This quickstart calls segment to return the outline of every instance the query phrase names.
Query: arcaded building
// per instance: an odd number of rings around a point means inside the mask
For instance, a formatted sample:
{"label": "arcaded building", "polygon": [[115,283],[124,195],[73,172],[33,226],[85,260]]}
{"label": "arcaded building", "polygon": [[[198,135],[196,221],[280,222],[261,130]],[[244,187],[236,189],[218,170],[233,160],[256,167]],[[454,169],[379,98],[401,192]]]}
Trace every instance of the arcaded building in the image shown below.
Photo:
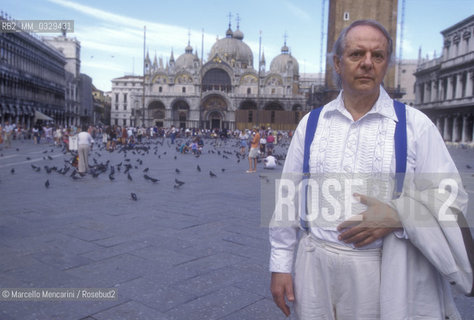
{"label": "arcaded building", "polygon": [[[299,65],[297,59],[291,55],[289,47],[284,43],[280,54],[271,60],[268,69],[264,54],[261,55],[261,61],[255,64],[253,52],[244,41],[244,34],[238,27],[234,32],[229,25],[224,38],[217,40],[211,48],[207,61],[203,61],[188,43],[183,53],[176,58],[172,51],[168,62],[155,57],[153,63],[147,54],[145,62],[145,85],[144,104],[141,96],[135,94],[132,102],[128,103],[135,109],[130,111],[130,121],[124,120],[124,111],[121,107],[125,92],[112,92],[112,123],[117,119],[119,124],[142,125],[143,121],[145,126],[169,127],[173,124],[177,127],[219,129],[250,128],[258,124],[278,129],[294,129],[302,116],[307,110],[305,96],[299,86]],[[122,78],[112,79],[112,82],[132,82]],[[115,99],[120,106],[115,110]],[[115,111],[121,114],[114,115]]]}
{"label": "arcaded building", "polygon": [[443,49],[441,57],[423,61],[417,66],[415,87],[416,93],[416,106],[430,117],[437,125],[445,141],[460,142],[474,142],[474,136],[474,47],[474,15],[471,16],[442,31],[443,40]]}
{"label": "arcaded building", "polygon": [[[0,125],[7,121],[28,128],[34,125],[35,110],[41,112],[52,118],[59,124],[64,117],[65,113],[65,71],[64,67],[66,63],[64,55],[42,41],[33,34],[22,32],[0,32]],[[0,23],[10,21],[11,18],[4,17],[2,12]]]}

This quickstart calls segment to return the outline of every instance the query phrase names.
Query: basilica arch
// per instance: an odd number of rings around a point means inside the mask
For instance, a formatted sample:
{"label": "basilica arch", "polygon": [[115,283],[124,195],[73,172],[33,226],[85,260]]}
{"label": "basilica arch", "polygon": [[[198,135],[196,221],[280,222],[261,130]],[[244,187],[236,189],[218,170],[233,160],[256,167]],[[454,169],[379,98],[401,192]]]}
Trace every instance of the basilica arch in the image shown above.
{"label": "basilica arch", "polygon": [[173,102],[171,106],[172,110],[172,115],[173,123],[178,123],[178,127],[183,128],[189,127],[187,126],[187,122],[189,119],[190,107],[188,103],[184,100],[182,99],[178,99]]}
{"label": "basilica arch", "polygon": [[204,98],[202,102],[202,108],[201,110],[204,116],[206,128],[211,129],[216,129],[228,128],[229,124],[225,121],[228,108],[229,104],[226,98],[220,95],[213,94]]}
{"label": "basilica arch", "polygon": [[224,69],[220,68],[212,68],[205,73],[202,79],[202,88],[203,92],[208,91],[222,91],[228,93],[232,91],[232,83],[231,78],[228,73]]}
{"label": "basilica arch", "polygon": [[165,116],[165,110],[166,110],[165,106],[162,101],[156,100],[149,103],[147,108],[148,112],[148,119],[151,119],[151,122],[158,127],[162,127],[164,126]]}
{"label": "basilica arch", "polygon": [[284,109],[280,102],[276,101],[271,101],[267,103],[266,103],[264,107],[264,110],[283,111]]}
{"label": "basilica arch", "polygon": [[242,101],[239,106],[239,109],[242,110],[250,110],[257,109],[257,103],[253,100],[248,99],[243,101]]}

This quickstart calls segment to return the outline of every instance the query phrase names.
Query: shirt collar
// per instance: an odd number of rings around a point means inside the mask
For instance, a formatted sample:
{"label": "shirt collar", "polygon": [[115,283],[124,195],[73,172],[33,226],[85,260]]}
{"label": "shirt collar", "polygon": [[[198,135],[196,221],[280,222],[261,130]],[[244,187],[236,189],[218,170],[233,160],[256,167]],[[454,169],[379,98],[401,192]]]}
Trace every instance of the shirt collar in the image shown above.
{"label": "shirt collar", "polygon": [[[398,119],[394,110],[393,101],[385,90],[381,85],[380,87],[380,93],[378,98],[375,104],[367,114],[378,114],[393,120],[393,121],[398,122]],[[337,98],[331,102],[326,106],[327,111],[337,111],[352,120],[352,117],[345,107],[343,99],[343,91],[342,89]]]}

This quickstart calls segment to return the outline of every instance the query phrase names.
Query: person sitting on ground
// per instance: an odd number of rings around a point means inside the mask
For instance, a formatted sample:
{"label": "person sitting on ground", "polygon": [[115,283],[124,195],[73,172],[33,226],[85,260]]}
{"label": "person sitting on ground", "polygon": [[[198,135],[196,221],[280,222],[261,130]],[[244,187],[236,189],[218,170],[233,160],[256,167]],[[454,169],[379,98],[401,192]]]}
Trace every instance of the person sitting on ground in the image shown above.
{"label": "person sitting on ground", "polygon": [[185,153],[189,152],[190,149],[189,144],[190,144],[188,140],[185,144],[184,141],[179,147],[179,152],[181,153]]}
{"label": "person sitting on ground", "polygon": [[264,162],[264,169],[275,169],[276,165],[276,158],[273,156],[271,151],[269,149],[268,154],[268,156],[263,160]]}

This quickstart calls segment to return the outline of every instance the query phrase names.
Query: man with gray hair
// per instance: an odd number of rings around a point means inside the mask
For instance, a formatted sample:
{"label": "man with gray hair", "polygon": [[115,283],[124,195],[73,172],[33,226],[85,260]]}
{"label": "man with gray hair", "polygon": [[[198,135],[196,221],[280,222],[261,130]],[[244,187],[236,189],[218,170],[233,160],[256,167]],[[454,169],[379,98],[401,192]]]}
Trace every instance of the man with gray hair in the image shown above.
{"label": "man with gray hair", "polygon": [[[291,310],[286,301],[294,302],[294,310],[300,319],[460,319],[451,294],[450,284],[467,293],[473,293],[473,266],[472,238],[463,218],[467,208],[467,195],[458,178],[458,172],[436,127],[424,114],[391,99],[383,87],[383,79],[389,67],[393,45],[389,34],[383,26],[374,20],[359,20],[344,29],[334,45],[332,60],[338,83],[342,89],[337,98],[320,109],[312,111],[301,120],[290,144],[282,175],[299,175],[296,183],[318,176],[336,175],[355,178],[373,175],[380,179],[395,179],[395,192],[377,193],[369,187],[353,194],[353,198],[341,205],[349,215],[336,217],[330,220],[309,217],[325,216],[320,204],[307,206],[305,194],[307,189],[297,189],[297,198],[304,203],[297,212],[302,222],[275,223],[275,217],[284,216],[277,202],[270,231],[271,255],[270,260],[271,290],[275,303],[288,316]],[[458,184],[439,191],[437,182],[417,181],[421,174],[446,174],[450,182]],[[442,210],[458,221],[448,225],[441,217]],[[313,183],[310,195],[317,191]],[[420,222],[420,215],[424,217],[423,226]],[[360,209],[351,214],[355,206]],[[296,250],[295,265],[292,259]]]}

